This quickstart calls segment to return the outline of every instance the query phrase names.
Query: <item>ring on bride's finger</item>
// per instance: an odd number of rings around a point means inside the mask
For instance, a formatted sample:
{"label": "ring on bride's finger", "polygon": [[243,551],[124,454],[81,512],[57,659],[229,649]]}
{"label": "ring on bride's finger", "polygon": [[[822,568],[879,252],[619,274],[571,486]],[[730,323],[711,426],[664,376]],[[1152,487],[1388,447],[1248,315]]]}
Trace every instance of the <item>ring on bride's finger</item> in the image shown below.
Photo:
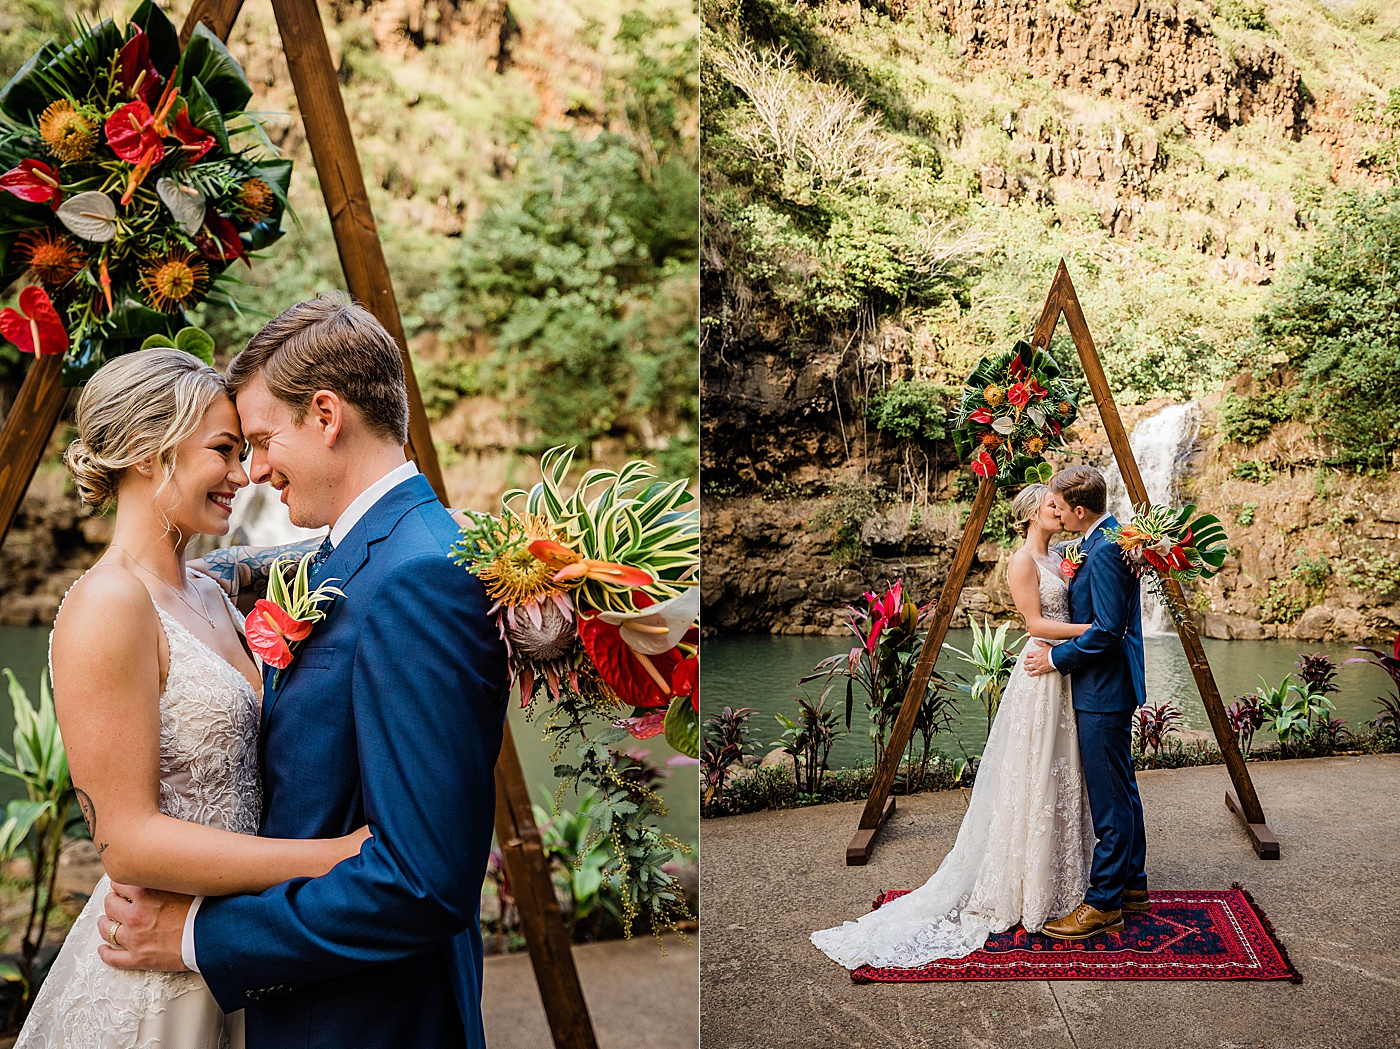
{"label": "ring on bride's finger", "polygon": [[116,939],[117,930],[123,925],[120,921],[113,919],[108,919],[111,923],[107,936],[107,940],[111,946],[117,949],[123,949],[121,944]]}

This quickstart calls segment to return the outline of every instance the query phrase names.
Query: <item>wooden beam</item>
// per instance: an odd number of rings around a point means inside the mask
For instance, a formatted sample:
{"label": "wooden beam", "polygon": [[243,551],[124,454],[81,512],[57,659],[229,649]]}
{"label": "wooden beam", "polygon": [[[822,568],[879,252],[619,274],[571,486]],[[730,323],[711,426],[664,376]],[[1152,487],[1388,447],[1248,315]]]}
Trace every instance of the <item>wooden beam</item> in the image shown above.
{"label": "wooden beam", "polygon": [[495,814],[496,835],[506,867],[507,878],[526,929],[526,941],[556,1049],[598,1049],[586,1001],[574,966],[569,937],[564,925],[533,813],[528,791],[508,720],[496,771],[497,800]]}
{"label": "wooden beam", "polygon": [[847,847],[846,865],[864,865],[873,850],[875,834],[892,809],[886,812],[885,801],[893,785],[899,762],[908,744],[930,678],[947,633],[997,490],[996,479],[988,478],[982,481],[973,504],[952,568],[934,608],[914,675],[907,689],[887,743],[883,762],[877,767],[856,834]]}
{"label": "wooden beam", "polygon": [[239,16],[244,0],[195,0],[180,30],[179,42],[182,48],[187,44],[198,22],[205,22],[220,40],[226,42],[234,24]]}
{"label": "wooden beam", "polygon": [[[1234,788],[1237,805],[1230,806],[1246,821],[1259,858],[1278,858],[1277,840],[1268,832],[1262,808],[1231,726],[1197,631],[1189,625],[1177,623],[1177,630]],[[1129,438],[1115,403],[1065,263],[1062,259],[1051,288],[1051,298],[1056,312],[1063,311],[1131,501],[1134,507],[1151,502],[1131,450]],[[1165,577],[1164,586],[1174,600],[1184,605],[1184,598],[1179,582]],[[1037,346],[1048,347],[1053,321],[1043,340]],[[1256,828],[1262,827],[1267,838],[1261,837]]]}
{"label": "wooden beam", "polygon": [[408,451],[445,505],[449,500],[426,416],[421,410],[421,399],[388,269],[372,212],[333,61],[315,0],[273,0],[273,8],[301,114],[349,291],[377,317],[400,346],[410,403],[419,409],[411,412]]}
{"label": "wooden beam", "polygon": [[60,379],[63,359],[61,355],[40,356],[32,362],[0,431],[0,545],[4,541],[61,414],[69,391],[61,386]]}

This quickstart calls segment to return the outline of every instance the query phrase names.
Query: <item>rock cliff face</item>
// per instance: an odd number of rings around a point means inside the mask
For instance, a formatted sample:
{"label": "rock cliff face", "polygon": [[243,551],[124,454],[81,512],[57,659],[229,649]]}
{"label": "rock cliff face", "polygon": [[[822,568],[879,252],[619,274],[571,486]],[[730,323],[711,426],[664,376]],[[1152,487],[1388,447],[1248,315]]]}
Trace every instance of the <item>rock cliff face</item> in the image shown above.
{"label": "rock cliff face", "polygon": [[1296,139],[1306,130],[1310,96],[1286,55],[1268,41],[1251,41],[1227,56],[1204,9],[1157,0],[1110,0],[1071,10],[1036,0],[940,0],[934,8],[946,23],[971,72],[1017,69],[1050,81],[1054,86],[1103,95],[1143,106],[1153,119],[1173,111],[1192,136],[1209,136],[1254,119],[1270,120]]}
{"label": "rock cliff face", "polygon": [[[1228,533],[1230,555],[1217,578],[1187,588],[1203,635],[1226,639],[1362,640],[1393,637],[1400,628],[1400,573],[1387,571],[1383,565],[1400,561],[1400,477],[1369,478],[1322,470],[1306,460],[1306,437],[1288,427],[1248,450],[1224,441],[1214,431],[1216,396],[1204,401],[1202,427],[1183,480],[1186,497],[1223,518]],[[793,634],[844,634],[839,612],[868,589],[882,590],[899,578],[916,601],[937,597],[962,536],[963,504],[954,501],[958,474],[950,448],[932,486],[940,497],[927,505],[887,504],[862,526],[865,556],[848,565],[832,563],[832,534],[810,524],[825,499],[707,495],[702,503],[706,572],[702,596],[705,628],[709,633],[754,632]],[[1013,546],[983,537],[952,625],[965,627],[969,613],[1004,620],[1016,615],[1006,581],[1006,563]],[[1055,463],[1088,462],[1107,470],[1113,455],[1092,405],[1075,428],[1075,437]],[[1234,478],[1229,465],[1252,455],[1264,462],[1287,453],[1298,465],[1262,483]],[[897,480],[898,468],[872,444],[872,457],[861,459],[867,481]],[[1167,402],[1122,408],[1128,430]]]}

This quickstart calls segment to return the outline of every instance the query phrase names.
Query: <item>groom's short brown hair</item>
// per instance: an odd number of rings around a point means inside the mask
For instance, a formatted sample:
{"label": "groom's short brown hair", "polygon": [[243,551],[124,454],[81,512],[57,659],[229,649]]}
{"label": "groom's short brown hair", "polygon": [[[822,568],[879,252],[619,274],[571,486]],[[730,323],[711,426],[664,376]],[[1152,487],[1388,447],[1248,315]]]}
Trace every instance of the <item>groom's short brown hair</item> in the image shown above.
{"label": "groom's short brown hair", "polygon": [[1107,485],[1104,477],[1097,469],[1086,465],[1072,465],[1056,473],[1051,480],[1051,489],[1069,505],[1081,507],[1092,513],[1099,514],[1105,512],[1107,501]]}
{"label": "groom's short brown hair", "polygon": [[317,390],[331,390],[355,407],[373,432],[406,445],[408,437],[408,404],[403,362],[397,342],[369,311],[342,292],[329,292],[291,306],[265,326],[230,363],[227,374],[229,389],[234,395],[256,375],[261,375],[271,394],[291,407],[294,420],[300,425]]}

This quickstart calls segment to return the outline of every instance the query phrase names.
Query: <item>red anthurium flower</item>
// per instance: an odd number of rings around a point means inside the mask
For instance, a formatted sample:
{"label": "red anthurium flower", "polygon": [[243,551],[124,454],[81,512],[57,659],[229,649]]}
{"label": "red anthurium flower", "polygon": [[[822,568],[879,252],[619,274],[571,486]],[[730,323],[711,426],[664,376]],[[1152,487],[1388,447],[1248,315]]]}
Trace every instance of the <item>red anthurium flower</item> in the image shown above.
{"label": "red anthurium flower", "polygon": [[1042,398],[1048,395],[1048,390],[1043,387],[1032,377],[1026,385],[1032,395],[1037,399]]}
{"label": "red anthurium flower", "polygon": [[227,261],[241,258],[251,269],[251,263],[248,259],[236,226],[228,219],[210,208],[206,214],[204,228],[195,238],[200,254],[206,259]]}
{"label": "red anthurium flower", "polygon": [[1013,405],[1019,408],[1025,407],[1029,402],[1031,395],[1029,388],[1024,384],[1018,382],[1010,387],[1007,393],[1007,399]]}
{"label": "red anthurium flower", "polygon": [[699,660],[698,656],[691,656],[678,663],[672,673],[671,680],[671,686],[674,693],[679,696],[690,696],[694,710],[699,711],[699,693],[698,686]]}
{"label": "red anthurium flower", "polygon": [[1067,578],[1072,579],[1077,571],[1079,565],[1067,558],[1062,558],[1060,565],[1061,571]]}
{"label": "red anthurium flower", "polygon": [[1144,548],[1142,551],[1144,558],[1154,569],[1164,573],[1170,570],[1170,566],[1168,562],[1157,553],[1152,550]]}
{"label": "red anthurium flower", "polygon": [[21,312],[9,307],[0,312],[0,333],[23,352],[41,355],[61,355],[69,348],[70,340],[66,328],[54,307],[46,291],[38,285],[31,285],[21,291],[19,297]]}
{"label": "red anthurium flower", "polygon": [[215,139],[210,133],[195,125],[189,119],[187,106],[175,116],[170,128],[171,134],[182,143],[181,149],[187,153],[187,161],[192,164],[196,162],[215,145]]}
{"label": "red anthurium flower", "polygon": [[1010,366],[1010,376],[1015,379],[1022,379],[1027,373],[1027,367],[1018,353],[1013,359]]}
{"label": "red anthurium flower", "polygon": [[1049,427],[1052,433],[1058,435],[1062,430],[1062,424],[1056,420],[1049,420]]}
{"label": "red anthurium flower", "polygon": [[120,75],[124,94],[131,99],[139,98],[152,105],[159,97],[163,80],[149,58],[149,38],[143,30],[137,28],[135,34],[119,51]]}
{"label": "red anthurium flower", "polygon": [[605,623],[596,616],[579,616],[578,627],[580,640],[603,680],[625,704],[638,708],[666,707],[672,699],[671,678],[677,665],[684,658],[678,647],[656,656],[646,656],[632,650],[622,638],[618,626]]}
{"label": "red anthurium flower", "polygon": [[982,451],[974,459],[970,465],[975,475],[984,478],[995,477],[999,470],[994,460],[986,451]]}
{"label": "red anthurium flower", "polygon": [[313,624],[309,621],[295,619],[274,602],[264,599],[258,599],[245,621],[245,630],[249,647],[268,664],[278,669],[285,669],[293,660],[290,643],[302,640],[310,634]]}
{"label": "red anthurium flower", "polygon": [[989,424],[994,420],[991,411],[986,408],[980,408],[974,412],[969,417],[971,421],[983,424]]}
{"label": "red anthurium flower", "polygon": [[148,152],[156,151],[155,162],[163,158],[164,150],[160,135],[155,127],[156,119],[149,105],[143,99],[137,99],[121,107],[108,118],[105,127],[108,144],[121,159],[131,163],[140,163]]}
{"label": "red anthurium flower", "polygon": [[617,563],[588,559],[560,543],[550,540],[535,540],[529,544],[528,549],[533,556],[558,570],[553,578],[557,583],[586,578],[630,588],[652,585],[655,581],[651,574],[633,567]]}
{"label": "red anthurium flower", "polygon": [[0,187],[8,191],[23,200],[34,203],[47,202],[55,209],[62,203],[62,194],[57,171],[41,161],[27,159],[21,161],[19,166],[0,176]]}
{"label": "red anthurium flower", "polygon": [[649,714],[615,721],[614,726],[624,729],[637,739],[649,739],[661,734],[664,730],[665,710]]}

